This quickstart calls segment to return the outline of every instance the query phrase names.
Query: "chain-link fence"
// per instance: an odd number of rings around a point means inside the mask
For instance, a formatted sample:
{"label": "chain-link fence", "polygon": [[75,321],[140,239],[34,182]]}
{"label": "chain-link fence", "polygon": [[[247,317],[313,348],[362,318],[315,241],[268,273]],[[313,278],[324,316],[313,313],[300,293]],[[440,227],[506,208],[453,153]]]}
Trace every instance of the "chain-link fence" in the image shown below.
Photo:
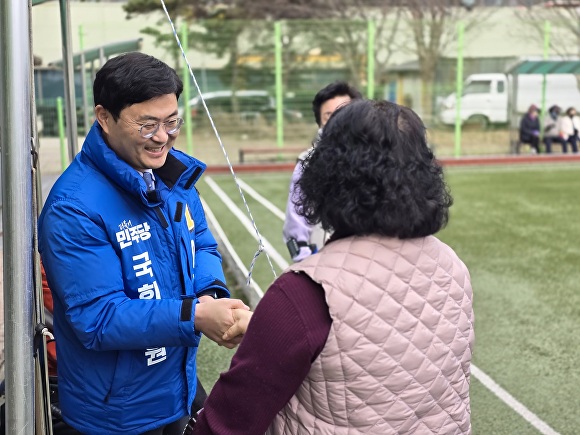
{"label": "chain-link fence", "polygon": [[[268,143],[272,146],[307,146],[317,130],[310,104],[316,92],[332,81],[345,80],[357,87],[365,97],[385,99],[409,106],[421,116],[427,126],[429,141],[439,155],[457,155],[459,141],[460,155],[507,153],[510,149],[509,126],[518,123],[509,117],[522,116],[508,111],[509,79],[504,75],[508,68],[522,58],[578,57],[580,48],[580,28],[577,9],[537,8],[477,8],[471,11],[419,19],[403,9],[382,16],[378,12],[366,20],[250,20],[246,21],[215,19],[177,25],[181,42],[187,45],[186,55],[196,79],[184,75],[191,85],[189,115],[183,109],[185,98],[180,99],[181,113],[192,118],[194,137],[211,135],[209,123],[198,94],[198,86],[221,135],[240,141]],[[168,25],[142,27],[140,35],[127,34],[124,39],[146,35],[143,50],[162,58],[181,72],[185,63]],[[60,70],[36,70],[37,112],[42,115],[45,135],[55,135],[52,102],[63,86],[56,79]],[[531,103],[541,105],[541,86],[527,96]],[[579,95],[577,74],[574,82],[564,82],[571,95]],[[77,71],[76,89],[78,102],[80,94],[80,71]],[[92,83],[93,69],[89,69],[87,84]],[[463,125],[459,135],[455,125],[456,119]],[[465,94],[460,101],[453,94],[457,91]],[[79,103],[79,121],[83,109]],[[501,115],[489,115],[492,109]],[[149,51],[147,43],[156,48]]]}

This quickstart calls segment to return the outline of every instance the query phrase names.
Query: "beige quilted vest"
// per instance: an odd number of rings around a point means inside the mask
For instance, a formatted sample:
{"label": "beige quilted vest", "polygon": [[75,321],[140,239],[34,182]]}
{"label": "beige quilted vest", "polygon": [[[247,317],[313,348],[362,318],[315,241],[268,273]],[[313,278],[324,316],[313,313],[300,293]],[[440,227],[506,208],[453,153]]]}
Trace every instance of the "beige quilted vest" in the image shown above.
{"label": "beige quilted vest", "polygon": [[474,339],[472,301],[472,292],[468,270],[452,249],[433,236],[421,239],[403,240],[372,236],[342,239],[329,244],[319,253],[291,266],[291,270],[304,272],[323,286],[333,323],[324,349],[314,363],[306,379],[286,406],[277,415],[267,433],[299,435],[306,434],[471,434],[469,388],[470,364]]}

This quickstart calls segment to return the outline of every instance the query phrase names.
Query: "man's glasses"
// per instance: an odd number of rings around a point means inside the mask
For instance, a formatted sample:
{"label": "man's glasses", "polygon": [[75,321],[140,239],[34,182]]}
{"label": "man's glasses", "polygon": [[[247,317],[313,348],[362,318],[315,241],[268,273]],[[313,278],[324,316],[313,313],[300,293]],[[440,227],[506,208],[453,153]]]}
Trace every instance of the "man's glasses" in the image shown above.
{"label": "man's glasses", "polygon": [[[152,137],[158,132],[161,125],[163,125],[165,131],[168,135],[172,135],[177,134],[185,121],[181,118],[175,118],[164,122],[150,123],[141,124],[138,130],[141,137],[147,139]],[[124,122],[128,123],[127,121]]]}

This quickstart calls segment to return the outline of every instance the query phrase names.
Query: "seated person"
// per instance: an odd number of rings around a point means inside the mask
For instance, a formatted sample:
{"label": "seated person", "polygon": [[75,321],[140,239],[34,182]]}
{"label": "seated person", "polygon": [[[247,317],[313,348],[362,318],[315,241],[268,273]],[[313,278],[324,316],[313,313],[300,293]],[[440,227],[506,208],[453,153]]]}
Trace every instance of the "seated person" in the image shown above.
{"label": "seated person", "polygon": [[578,152],[578,146],[580,126],[580,119],[577,115],[574,107],[569,107],[566,111],[565,115],[561,119],[561,130],[562,136],[565,141],[571,145],[572,150],[573,154]]}
{"label": "seated person", "polygon": [[560,129],[560,116],[561,108],[556,105],[550,107],[544,121],[544,136],[543,140],[546,147],[546,153],[552,153],[552,144],[557,143],[561,145],[563,153],[567,153],[567,141],[562,137]]}
{"label": "seated person", "polygon": [[525,115],[521,118],[519,133],[519,138],[521,143],[526,143],[530,145],[532,152],[536,153],[540,153],[539,144],[539,138],[540,126],[538,116],[538,110],[537,106],[532,104]]}
{"label": "seated person", "polygon": [[[231,327],[223,339],[246,332],[228,372],[222,373],[194,423],[190,420],[186,434],[350,434],[471,433],[469,386],[471,359],[474,339],[472,297],[469,271],[452,249],[433,236],[448,222],[448,210],[452,202],[443,178],[443,172],[427,144],[424,124],[411,109],[386,101],[357,100],[337,110],[326,124],[315,152],[307,158],[298,185],[301,191],[297,203],[307,221],[333,231],[333,235],[320,251],[294,264],[271,285],[252,316],[247,329]],[[238,317],[250,318],[251,314],[234,309],[234,322],[241,327]]]}

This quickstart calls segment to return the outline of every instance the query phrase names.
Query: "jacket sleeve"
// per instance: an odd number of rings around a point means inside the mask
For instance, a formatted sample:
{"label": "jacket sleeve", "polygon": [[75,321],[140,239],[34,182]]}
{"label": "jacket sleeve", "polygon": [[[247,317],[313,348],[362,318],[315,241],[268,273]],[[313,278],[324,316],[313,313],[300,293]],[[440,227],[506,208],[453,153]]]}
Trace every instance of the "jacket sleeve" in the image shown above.
{"label": "jacket sleeve", "polygon": [[191,303],[176,299],[132,299],[126,296],[121,263],[106,232],[95,219],[88,216],[79,208],[67,201],[58,201],[44,209],[39,222],[39,247],[48,282],[55,300],[55,313],[58,307],[63,312],[60,318],[64,318],[78,339],[85,348],[93,350],[119,350],[166,346],[197,346],[200,336],[194,329],[194,309],[183,310],[183,306],[191,309]]}
{"label": "jacket sleeve", "polygon": [[544,132],[549,134],[552,135],[556,132],[556,128],[557,124],[556,120],[551,117],[549,113],[545,118],[544,121]]}
{"label": "jacket sleeve", "polygon": [[193,218],[195,223],[195,268],[194,291],[197,296],[215,293],[217,298],[230,297],[230,293],[225,283],[225,279],[222,266],[222,259],[218,250],[218,246],[216,241],[208,226],[203,207],[196,190],[195,195],[190,207],[194,214]]}
{"label": "jacket sleeve", "polygon": [[332,324],[323,289],[304,274],[284,273],[272,284],[256,308],[244,338],[232,360],[229,370],[221,375],[204,404],[193,434],[226,434],[230,435],[263,434],[278,413],[295,393],[306,377],[312,365],[324,347]]}
{"label": "jacket sleeve", "polygon": [[[284,243],[293,238],[299,242],[309,242],[312,230],[312,228],[301,215],[297,213],[294,203],[299,198],[299,191],[296,184],[302,173],[302,161],[299,161],[296,165],[293,172],[290,184],[289,192],[286,209],[285,219],[283,227],[283,233]],[[312,254],[311,249],[307,246],[302,246],[297,256],[293,257],[293,261],[299,261]]]}

